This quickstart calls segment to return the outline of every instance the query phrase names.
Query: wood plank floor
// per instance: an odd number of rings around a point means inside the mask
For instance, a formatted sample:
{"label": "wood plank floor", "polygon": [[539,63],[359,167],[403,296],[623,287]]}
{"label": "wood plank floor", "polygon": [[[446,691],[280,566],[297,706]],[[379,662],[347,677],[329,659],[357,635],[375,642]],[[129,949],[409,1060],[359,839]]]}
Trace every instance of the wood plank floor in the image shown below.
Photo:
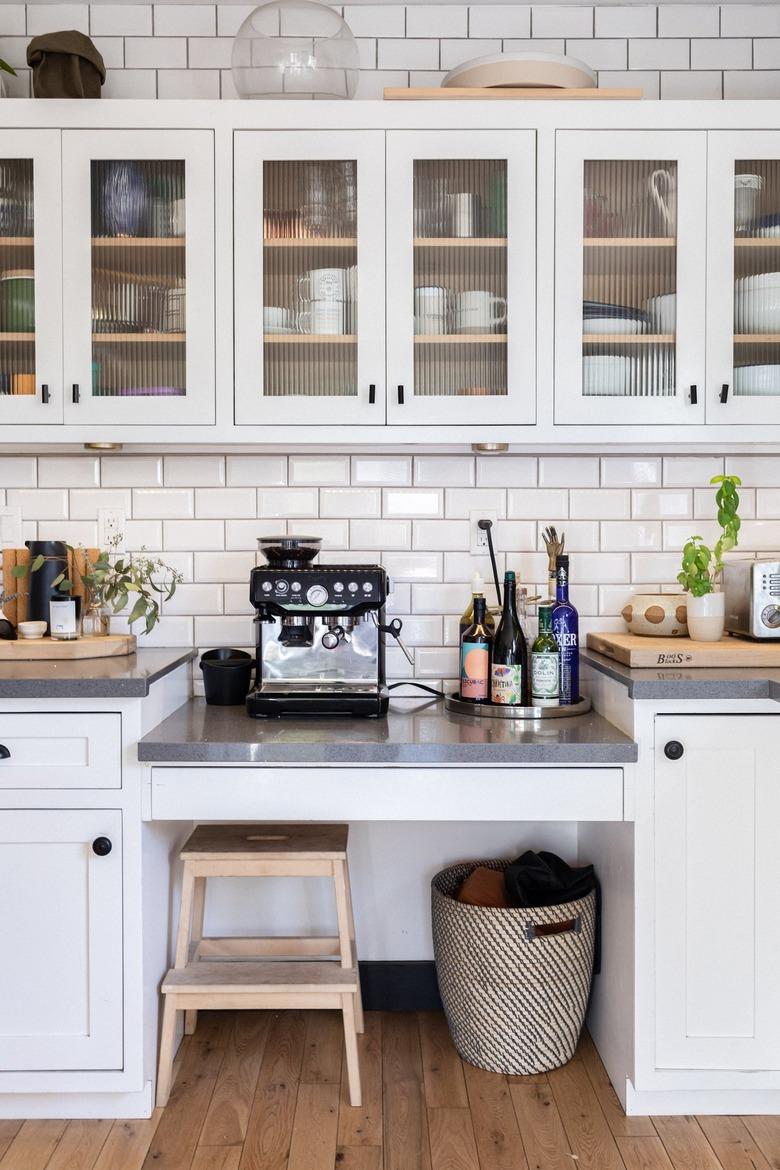
{"label": "wood plank floor", "polygon": [[339,1014],[322,1012],[201,1013],[195,1034],[186,1038],[178,1054],[175,1085],[168,1106],[145,1121],[0,1121],[0,1170],[573,1170],[735,1170],[780,1170],[780,1117],[625,1118],[590,1038],[584,1034],[575,1059],[567,1067],[536,1077],[502,1077],[465,1065],[454,1050],[442,1015],[367,1013],[365,1035],[360,1038],[364,1105],[354,1110],[348,1103]]}

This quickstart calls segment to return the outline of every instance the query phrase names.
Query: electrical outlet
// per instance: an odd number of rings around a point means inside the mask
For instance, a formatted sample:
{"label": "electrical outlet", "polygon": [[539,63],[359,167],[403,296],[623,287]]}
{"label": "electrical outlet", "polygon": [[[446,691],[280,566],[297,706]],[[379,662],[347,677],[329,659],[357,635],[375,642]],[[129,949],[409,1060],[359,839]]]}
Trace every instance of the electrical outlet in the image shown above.
{"label": "electrical outlet", "polygon": [[112,543],[118,535],[124,537],[126,525],[126,515],[124,509],[116,508],[98,508],[98,542],[100,550],[109,549],[113,552],[125,552],[124,540],[119,544]]}
{"label": "electrical outlet", "polygon": [[496,509],[482,509],[469,511],[470,539],[470,555],[484,555],[488,553],[488,532],[478,526],[478,521],[482,519],[490,519],[493,524],[493,538],[494,548],[496,543],[495,528],[498,518]]}
{"label": "electrical outlet", "polygon": [[0,547],[22,548],[22,511],[20,506],[2,505],[0,509]]}

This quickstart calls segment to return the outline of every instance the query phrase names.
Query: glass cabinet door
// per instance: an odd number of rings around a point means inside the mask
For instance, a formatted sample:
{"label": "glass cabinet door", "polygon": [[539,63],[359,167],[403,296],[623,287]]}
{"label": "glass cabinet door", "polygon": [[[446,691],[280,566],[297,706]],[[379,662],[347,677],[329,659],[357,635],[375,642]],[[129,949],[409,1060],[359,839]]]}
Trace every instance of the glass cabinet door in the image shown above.
{"label": "glass cabinet door", "polygon": [[0,130],[0,424],[61,423],[63,415],[61,363],[61,267],[60,132],[56,130]]}
{"label": "glass cabinet door", "polygon": [[384,383],[384,200],[383,134],[379,132],[247,132],[235,135],[235,288],[236,422],[241,423],[280,423],[297,425],[382,424],[385,420]]}
{"label": "glass cabinet door", "polygon": [[687,424],[704,422],[704,335],[706,174],[706,138],[704,132],[570,132],[557,134],[556,201],[555,376],[555,420],[557,424]]}
{"label": "glass cabinet door", "polygon": [[707,419],[721,424],[780,423],[780,132],[710,132],[708,158],[709,167],[708,319],[708,374]]}
{"label": "glass cabinet door", "polygon": [[388,194],[387,257],[388,307],[388,420],[395,424],[531,424],[535,417],[534,366],[535,272],[535,164],[533,132],[398,132],[387,134],[387,171],[392,187]]}
{"label": "glass cabinet door", "polygon": [[214,421],[214,228],[213,134],[209,131],[65,131],[63,138],[65,321],[66,422],[152,425],[209,423]]}

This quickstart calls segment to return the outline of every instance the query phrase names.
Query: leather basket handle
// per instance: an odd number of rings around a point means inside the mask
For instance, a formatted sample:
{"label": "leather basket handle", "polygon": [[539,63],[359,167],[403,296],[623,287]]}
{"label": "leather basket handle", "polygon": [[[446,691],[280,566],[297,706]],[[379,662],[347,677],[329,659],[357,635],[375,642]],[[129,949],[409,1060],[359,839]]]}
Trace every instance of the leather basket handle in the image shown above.
{"label": "leather basket handle", "polygon": [[581,916],[576,916],[575,918],[549,923],[529,923],[526,928],[526,937],[530,940],[573,932],[579,934],[581,930]]}

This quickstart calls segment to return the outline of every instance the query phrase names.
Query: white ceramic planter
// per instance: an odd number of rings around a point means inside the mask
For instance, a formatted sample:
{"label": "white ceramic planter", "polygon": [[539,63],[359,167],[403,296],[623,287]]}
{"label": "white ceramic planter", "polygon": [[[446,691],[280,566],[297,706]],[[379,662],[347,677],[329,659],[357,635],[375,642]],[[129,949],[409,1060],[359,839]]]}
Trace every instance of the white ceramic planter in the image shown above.
{"label": "white ceramic planter", "polygon": [[687,596],[687,624],[690,638],[696,641],[714,642],[721,639],[724,633],[725,617],[725,595],[720,592],[713,592],[700,597]]}

